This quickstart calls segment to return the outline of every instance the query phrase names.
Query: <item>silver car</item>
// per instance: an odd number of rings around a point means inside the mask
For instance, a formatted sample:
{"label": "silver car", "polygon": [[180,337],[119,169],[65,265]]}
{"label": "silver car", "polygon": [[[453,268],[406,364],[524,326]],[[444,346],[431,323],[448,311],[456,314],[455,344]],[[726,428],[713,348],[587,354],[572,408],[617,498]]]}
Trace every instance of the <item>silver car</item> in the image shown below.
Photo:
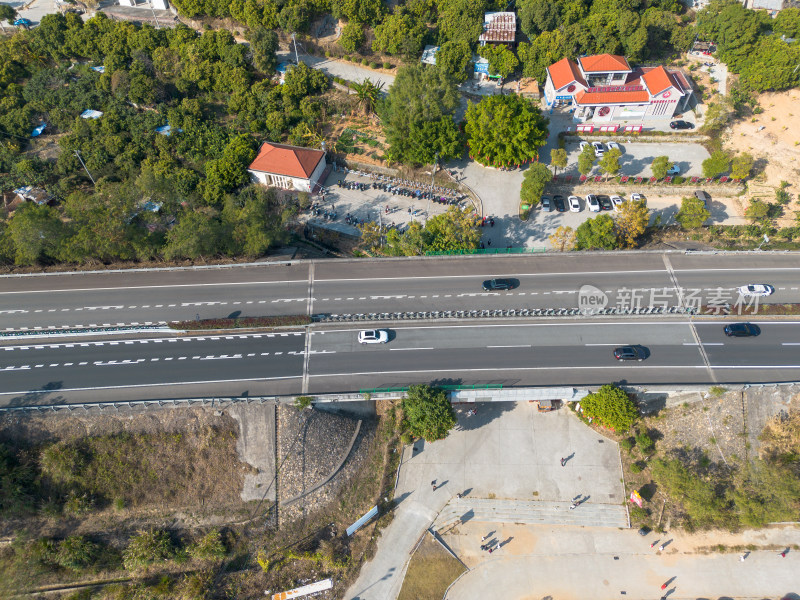
{"label": "silver car", "polygon": [[361,330],[358,335],[358,342],[361,344],[380,344],[388,342],[388,333],[384,330]]}

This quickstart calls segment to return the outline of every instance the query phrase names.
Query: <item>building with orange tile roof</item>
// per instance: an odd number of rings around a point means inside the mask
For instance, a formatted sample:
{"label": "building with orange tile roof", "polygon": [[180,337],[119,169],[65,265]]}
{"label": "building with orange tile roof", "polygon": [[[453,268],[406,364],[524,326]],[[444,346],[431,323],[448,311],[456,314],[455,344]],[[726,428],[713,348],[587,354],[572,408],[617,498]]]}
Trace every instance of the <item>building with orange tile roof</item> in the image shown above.
{"label": "building with orange tile roof", "polygon": [[547,107],[562,106],[571,107],[576,121],[606,122],[671,118],[674,114],[685,110],[692,95],[692,88],[686,76],[680,70],[669,70],[662,66],[632,68],[625,57],[607,54],[581,57],[576,61],[565,58],[549,66],[544,91]]}
{"label": "building with orange tile roof", "polygon": [[260,147],[258,154],[248,168],[253,180],[269,186],[308,192],[312,192],[319,183],[327,165],[324,151],[315,149],[265,142]]}

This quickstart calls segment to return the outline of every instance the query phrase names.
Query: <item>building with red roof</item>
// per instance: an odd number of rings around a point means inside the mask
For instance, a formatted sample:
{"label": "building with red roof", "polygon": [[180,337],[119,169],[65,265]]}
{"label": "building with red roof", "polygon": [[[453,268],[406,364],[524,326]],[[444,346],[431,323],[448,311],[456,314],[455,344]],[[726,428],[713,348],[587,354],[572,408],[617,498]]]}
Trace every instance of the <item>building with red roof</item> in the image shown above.
{"label": "building with red roof", "polygon": [[318,185],[327,165],[324,151],[315,149],[268,142],[264,142],[260,148],[258,154],[248,168],[254,181],[270,186],[285,189],[294,189],[300,191],[313,192]]}
{"label": "building with red roof", "polygon": [[670,118],[677,112],[683,112],[687,107],[692,94],[691,84],[681,71],[667,69],[663,66],[632,68],[623,56],[602,54],[582,57],[575,61],[566,57],[548,67],[544,93],[548,107],[559,106],[573,107],[575,120],[581,121],[604,122],[626,120],[642,120],[658,118]]}

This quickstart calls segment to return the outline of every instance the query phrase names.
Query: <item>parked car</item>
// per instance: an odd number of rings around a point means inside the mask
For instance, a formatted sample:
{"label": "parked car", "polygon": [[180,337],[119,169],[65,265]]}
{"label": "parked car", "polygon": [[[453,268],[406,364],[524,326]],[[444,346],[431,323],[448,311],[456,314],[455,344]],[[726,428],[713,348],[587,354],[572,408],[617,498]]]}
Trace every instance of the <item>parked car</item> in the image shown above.
{"label": "parked car", "polygon": [[511,290],[518,286],[519,284],[518,280],[506,278],[498,278],[484,281],[482,286],[484,291],[488,291]]}
{"label": "parked car", "polygon": [[605,144],[607,145],[606,146],[609,151],[614,149],[618,150],[622,152],[621,148],[617,142],[609,142]]}
{"label": "parked car", "polygon": [[760,328],[757,326],[750,323],[734,323],[724,326],[724,334],[729,337],[752,337],[760,335]]}
{"label": "parked car", "polygon": [[774,293],[774,287],[766,284],[749,284],[738,288],[737,290],[739,294],[744,297],[765,297]]}
{"label": "parked car", "polygon": [[613,205],[611,200],[609,196],[605,195],[598,195],[597,198],[600,206],[600,210],[605,211],[609,211],[613,209]]}
{"label": "parked car", "polygon": [[34,24],[29,19],[25,18],[17,18],[13,23],[14,26],[19,26],[27,28],[31,27]]}
{"label": "parked car", "polygon": [[596,195],[590,195],[592,194],[586,196],[586,202],[588,207],[591,212],[600,212],[600,205],[598,199]]}
{"label": "parked car", "polygon": [[558,212],[565,212],[567,209],[563,196],[559,195],[554,195],[553,200],[555,207]]}
{"label": "parked car", "polygon": [[581,207],[580,198],[576,196],[569,196],[568,200],[569,208],[571,212],[581,212]]}
{"label": "parked car", "polygon": [[640,346],[626,346],[616,348],[613,353],[616,360],[621,361],[642,361],[647,357],[647,353],[646,349]]}
{"label": "parked car", "polygon": [[361,330],[358,335],[358,342],[361,344],[380,344],[388,342],[388,332],[384,330]]}
{"label": "parked car", "polygon": [[711,197],[707,192],[700,190],[696,190],[694,193],[695,197],[703,202],[705,207],[708,208],[708,206],[711,201]]}
{"label": "parked car", "polygon": [[631,196],[631,200],[634,201],[639,201],[643,199],[644,198],[642,194],[638,193],[632,193]]}
{"label": "parked car", "polygon": [[602,158],[605,152],[605,148],[601,142],[592,142],[592,146],[594,150],[595,156],[598,158]]}
{"label": "parked car", "polygon": [[550,196],[543,196],[541,199],[541,210],[545,211],[546,212],[551,212],[553,209],[553,207]]}
{"label": "parked car", "polygon": [[588,146],[589,146],[589,142],[583,141],[581,141],[579,145],[579,151],[582,152],[583,152],[584,148]]}
{"label": "parked car", "polygon": [[680,174],[680,168],[677,164],[673,164],[667,171],[667,175],[676,175]]}
{"label": "parked car", "polygon": [[694,124],[683,120],[674,121],[670,122],[670,128],[678,130],[685,130],[694,129]]}
{"label": "parked car", "polygon": [[623,202],[623,200],[620,196],[614,195],[610,197],[614,210],[619,211]]}

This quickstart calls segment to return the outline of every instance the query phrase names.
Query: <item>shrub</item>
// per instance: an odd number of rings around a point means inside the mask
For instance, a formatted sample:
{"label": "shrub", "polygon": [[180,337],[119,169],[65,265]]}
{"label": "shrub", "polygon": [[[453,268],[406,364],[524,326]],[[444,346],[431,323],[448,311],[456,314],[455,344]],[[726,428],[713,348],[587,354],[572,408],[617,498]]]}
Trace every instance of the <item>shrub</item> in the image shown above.
{"label": "shrub", "polygon": [[647,519],[649,515],[648,511],[642,507],[632,505],[630,508],[630,515],[632,520],[636,521],[641,522]]}
{"label": "shrub", "polygon": [[681,176],[677,176],[672,179],[673,184],[678,185],[685,183],[686,179],[686,178]]}
{"label": "shrub", "polygon": [[631,438],[625,438],[619,442],[619,445],[621,449],[625,450],[630,452],[635,444]]}
{"label": "shrub", "polygon": [[367,66],[369,61],[365,58],[362,58],[360,62],[362,63],[360,64]]}
{"label": "shrub", "polygon": [[402,405],[411,433],[428,441],[433,441],[445,438],[456,421],[454,411],[445,391],[428,385],[412,385],[409,389],[406,399],[403,400]]}
{"label": "shrub", "polygon": [[175,549],[167,532],[163,530],[152,529],[147,531],[140,531],[138,535],[133,538],[123,553],[123,564],[127,570],[132,571],[159,562],[165,562],[175,557]]}
{"label": "shrub", "polygon": [[378,67],[378,64],[374,61],[369,63],[370,68],[375,69],[379,68]]}
{"label": "shrub", "polygon": [[392,64],[390,62],[386,61],[387,62],[383,62],[383,68],[386,69],[390,69],[392,68]]}
{"label": "shrub", "polygon": [[325,56],[327,57],[331,57],[331,55],[330,51],[325,51]]}
{"label": "shrub", "polygon": [[348,62],[352,61],[352,59],[351,55],[348,54],[343,57],[345,61],[349,61]]}
{"label": "shrub", "polygon": [[595,421],[602,426],[617,431],[623,432],[629,430],[638,416],[637,409],[627,393],[619,387],[612,385],[604,385],[595,393],[589,394],[580,402],[585,416]]}
{"label": "shrub", "polygon": [[193,558],[203,560],[219,560],[224,558],[227,554],[227,550],[221,536],[219,530],[215,528],[201,538],[189,548],[189,555]]}
{"label": "shrub", "polygon": [[641,462],[637,461],[637,462],[632,463],[630,469],[632,473],[638,473],[642,472],[644,467],[643,466]]}
{"label": "shrub", "polygon": [[652,439],[647,432],[639,432],[635,437],[637,445],[642,453],[649,453],[654,448],[654,443]]}
{"label": "shrub", "polygon": [[60,542],[55,557],[55,562],[60,566],[66,569],[74,571],[79,571],[91,565],[95,560],[97,556],[98,546],[81,535],[73,535]]}
{"label": "shrub", "polygon": [[407,445],[413,442],[413,438],[410,432],[405,432],[401,434],[400,438],[401,442],[405,445]]}
{"label": "shrub", "polygon": [[299,410],[303,410],[310,407],[312,404],[313,398],[309,396],[300,396],[295,399],[294,404],[295,408]]}
{"label": "shrub", "polygon": [[727,390],[726,388],[719,386],[713,386],[708,390],[710,395],[714,397],[719,397],[723,395]]}

